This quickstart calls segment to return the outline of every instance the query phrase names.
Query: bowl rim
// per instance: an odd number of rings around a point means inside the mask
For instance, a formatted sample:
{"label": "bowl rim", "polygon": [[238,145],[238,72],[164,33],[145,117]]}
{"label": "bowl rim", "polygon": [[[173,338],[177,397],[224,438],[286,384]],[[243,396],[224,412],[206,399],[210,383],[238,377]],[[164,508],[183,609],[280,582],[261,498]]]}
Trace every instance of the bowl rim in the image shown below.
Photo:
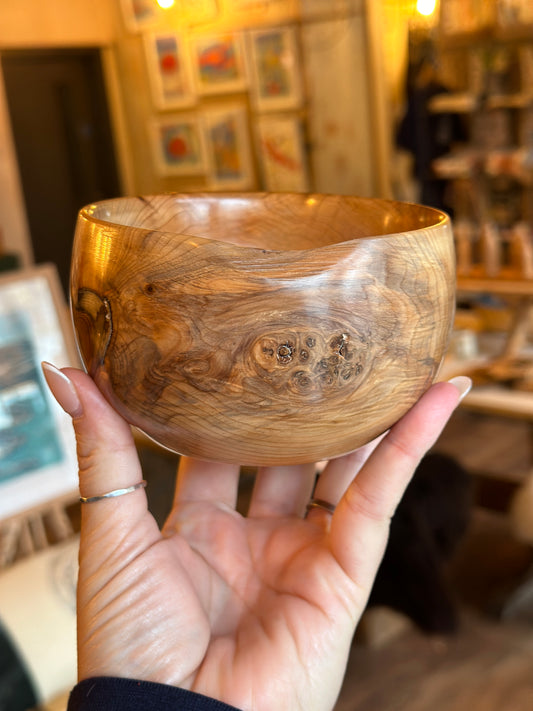
{"label": "bowl rim", "polygon": [[[263,253],[300,252],[327,250],[359,240],[364,241],[397,236],[414,236],[423,231],[431,231],[450,228],[452,223],[450,215],[441,209],[411,201],[405,201],[387,198],[352,195],[340,195],[329,193],[265,192],[267,191],[223,192],[174,192],[119,196],[96,201],[79,208],[77,220],[83,220],[102,227],[113,228],[127,227],[142,234],[147,233],[178,236],[193,240],[200,240],[206,243],[210,242],[226,246]],[[238,200],[257,201],[281,196],[285,200],[296,199],[312,206],[315,202],[339,200],[345,202],[375,203],[384,206],[401,206],[402,210],[413,208],[435,218],[432,222],[409,229],[356,236],[338,241],[315,246],[293,249],[271,249],[259,246],[245,245],[189,232],[181,232],[127,224],[98,216],[94,213],[108,205],[130,202],[141,200],[149,204],[151,200],[174,199],[185,203],[203,200],[213,201]]]}

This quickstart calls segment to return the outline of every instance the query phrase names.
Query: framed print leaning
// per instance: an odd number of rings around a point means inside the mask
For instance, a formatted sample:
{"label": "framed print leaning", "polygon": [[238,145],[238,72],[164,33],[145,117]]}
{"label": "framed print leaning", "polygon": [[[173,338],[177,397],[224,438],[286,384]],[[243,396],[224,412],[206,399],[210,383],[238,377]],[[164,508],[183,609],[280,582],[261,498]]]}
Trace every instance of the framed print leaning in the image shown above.
{"label": "framed print leaning", "polygon": [[250,60],[249,60],[252,82],[252,96],[255,107],[258,111],[264,111],[285,110],[298,108],[302,102],[302,82],[301,82],[297,35],[295,28],[291,27],[282,27],[251,31],[248,36]]}
{"label": "framed print leaning", "polygon": [[274,116],[268,115],[259,117],[257,125],[257,139],[259,159],[264,183],[263,188],[271,192],[309,192],[310,188],[309,174],[303,138],[302,122],[298,117],[286,116]]}
{"label": "framed print leaning", "polygon": [[184,38],[173,32],[154,32],[145,35],[145,47],[149,79],[154,105],[161,110],[189,107],[195,103],[196,98],[193,89],[193,82],[189,55]]}
{"label": "framed print leaning", "polygon": [[181,175],[203,175],[206,171],[206,162],[205,139],[201,124],[196,115],[177,114],[155,120],[151,125],[151,129],[154,160],[157,173],[162,176]]}
{"label": "framed print leaning", "polygon": [[243,106],[209,111],[204,116],[204,121],[207,138],[207,145],[209,160],[209,182],[211,187],[215,189],[240,190],[250,189],[253,185],[254,177],[249,132],[247,109]]}
{"label": "framed print leaning", "polygon": [[20,513],[77,490],[77,474],[76,449],[71,420],[60,408],[48,390],[39,363],[49,361],[59,367],[79,364],[73,340],[73,334],[56,268],[50,264],[30,269],[11,272],[0,277],[0,520]]}
{"label": "framed print leaning", "polygon": [[245,58],[243,37],[240,33],[236,32],[213,36],[198,36],[191,40],[191,51],[193,67],[198,92],[205,95],[222,93],[245,91],[247,84],[247,71]]}

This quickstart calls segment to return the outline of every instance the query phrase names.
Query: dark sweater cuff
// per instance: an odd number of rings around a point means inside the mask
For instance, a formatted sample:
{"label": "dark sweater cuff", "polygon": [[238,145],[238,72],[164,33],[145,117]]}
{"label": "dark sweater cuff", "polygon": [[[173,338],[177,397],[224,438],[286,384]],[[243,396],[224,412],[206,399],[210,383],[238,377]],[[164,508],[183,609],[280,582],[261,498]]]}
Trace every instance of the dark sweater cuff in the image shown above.
{"label": "dark sweater cuff", "polygon": [[168,685],[151,682],[109,677],[95,677],[81,682],[72,689],[69,700],[67,711],[238,711],[234,707],[194,692],[189,691]]}

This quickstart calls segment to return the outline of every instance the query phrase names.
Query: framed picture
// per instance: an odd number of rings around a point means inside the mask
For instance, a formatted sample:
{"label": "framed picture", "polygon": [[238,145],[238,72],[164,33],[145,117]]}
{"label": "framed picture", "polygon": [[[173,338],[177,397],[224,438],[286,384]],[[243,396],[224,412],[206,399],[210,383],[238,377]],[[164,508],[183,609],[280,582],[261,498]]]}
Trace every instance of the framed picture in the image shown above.
{"label": "framed picture", "polygon": [[296,30],[290,27],[251,31],[249,35],[250,67],[252,82],[252,96],[256,109],[260,111],[272,111],[294,109],[300,107],[302,100],[302,87]]}
{"label": "framed picture", "polygon": [[271,192],[309,192],[310,188],[306,154],[304,148],[302,127],[301,120],[297,117],[281,117],[261,116],[258,122],[257,131],[258,154],[264,183],[263,188]]}
{"label": "framed picture", "polygon": [[157,173],[162,176],[181,175],[200,175],[205,173],[207,168],[205,142],[205,138],[200,121],[195,115],[177,114],[155,120],[151,126],[154,160]]}
{"label": "framed picture", "polygon": [[154,27],[161,20],[161,9],[156,0],[120,0],[122,14],[126,27],[130,32],[135,33]]}
{"label": "framed picture", "polygon": [[209,112],[204,115],[204,124],[206,132],[209,161],[209,180],[211,187],[216,189],[243,190],[252,187],[254,180],[247,111],[245,107],[228,108]]}
{"label": "framed picture", "polygon": [[59,367],[78,364],[72,329],[56,268],[50,264],[34,268],[11,272],[0,277],[0,519],[5,519],[78,490],[76,448],[71,420],[56,403],[45,382],[40,365],[44,359]]}
{"label": "framed picture", "polygon": [[173,32],[153,32],[145,35],[145,46],[149,78],[154,104],[160,110],[189,107],[194,104],[196,100],[190,63],[190,57],[183,37]]}
{"label": "framed picture", "polygon": [[244,91],[247,86],[247,73],[246,69],[243,36],[239,33],[229,33],[216,36],[197,36],[191,42],[192,63],[198,92],[205,95],[210,94]]}

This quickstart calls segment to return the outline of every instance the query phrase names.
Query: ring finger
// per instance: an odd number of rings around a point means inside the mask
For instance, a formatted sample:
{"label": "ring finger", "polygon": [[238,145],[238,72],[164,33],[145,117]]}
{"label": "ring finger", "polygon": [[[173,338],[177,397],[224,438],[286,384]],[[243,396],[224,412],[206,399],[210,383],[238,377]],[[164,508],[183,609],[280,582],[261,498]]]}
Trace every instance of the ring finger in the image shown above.
{"label": "ring finger", "polygon": [[383,434],[366,445],[347,455],[329,461],[319,477],[312,498],[328,502],[335,507],[337,505],[351,482],[353,480],[383,437]]}

